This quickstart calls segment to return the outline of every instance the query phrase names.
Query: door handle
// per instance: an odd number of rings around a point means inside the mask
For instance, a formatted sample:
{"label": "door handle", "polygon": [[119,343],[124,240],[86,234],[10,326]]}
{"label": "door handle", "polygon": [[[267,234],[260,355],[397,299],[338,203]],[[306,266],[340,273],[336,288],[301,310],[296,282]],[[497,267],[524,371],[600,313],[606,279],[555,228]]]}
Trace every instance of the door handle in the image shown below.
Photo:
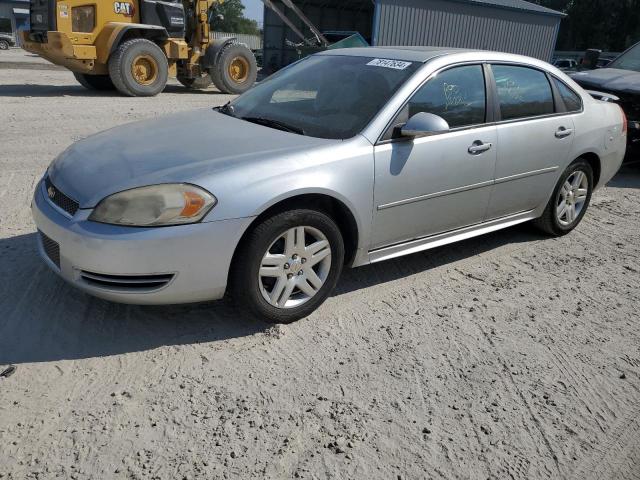
{"label": "door handle", "polygon": [[557,131],[555,133],[556,138],[560,138],[558,139],[564,138],[569,136],[573,133],[573,129],[563,127],[559,127]]}
{"label": "door handle", "polygon": [[486,151],[487,151],[492,148],[492,143],[483,143],[482,141],[478,140],[477,139],[468,149],[468,153],[473,155],[477,155]]}

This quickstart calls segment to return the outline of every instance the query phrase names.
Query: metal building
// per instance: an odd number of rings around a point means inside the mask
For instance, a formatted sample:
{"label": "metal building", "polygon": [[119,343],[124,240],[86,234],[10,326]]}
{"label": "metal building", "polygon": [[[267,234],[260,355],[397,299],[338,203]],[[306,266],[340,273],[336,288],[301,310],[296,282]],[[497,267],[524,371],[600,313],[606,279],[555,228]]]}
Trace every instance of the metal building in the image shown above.
{"label": "metal building", "polygon": [[215,30],[210,33],[210,37],[214,39],[236,38],[237,42],[244,44],[253,51],[257,51],[262,50],[263,45],[262,41],[262,37],[260,35],[242,34],[232,33]]}
{"label": "metal building", "polygon": [[[549,61],[554,50],[560,22],[564,14],[523,0],[294,0],[295,7],[321,32],[332,31],[358,31],[371,45],[388,46],[422,45],[471,48],[502,51],[527,55]],[[286,7],[290,0],[272,0],[270,3],[286,15],[290,27],[272,9],[264,8],[264,62],[266,67],[277,69],[297,59],[300,54],[292,44],[300,44],[303,40],[293,31],[292,26],[309,37],[313,35],[305,23],[295,11]]]}

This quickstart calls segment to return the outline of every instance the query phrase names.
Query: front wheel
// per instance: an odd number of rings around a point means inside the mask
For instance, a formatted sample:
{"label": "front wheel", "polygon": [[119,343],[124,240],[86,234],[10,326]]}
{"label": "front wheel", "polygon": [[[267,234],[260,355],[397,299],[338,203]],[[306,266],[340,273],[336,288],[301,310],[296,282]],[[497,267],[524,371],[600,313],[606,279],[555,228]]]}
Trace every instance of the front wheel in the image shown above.
{"label": "front wheel", "polygon": [[319,211],[301,209],[284,212],[264,220],[251,230],[235,254],[230,273],[230,285],[231,295],[239,306],[248,308],[252,313],[272,323],[290,323],[308,315],[320,306],[332,292],[341,273],[344,260],[344,244],[339,228],[329,216]]}
{"label": "front wheel", "polygon": [[562,174],[546,207],[542,216],[533,221],[534,225],[544,232],[554,236],[559,236],[567,234],[579,224],[586,212],[589,205],[593,188],[593,170],[591,166],[586,160],[578,159],[571,164]]}
{"label": "front wheel", "polygon": [[255,82],[257,78],[257,66],[255,57],[251,51],[245,46],[238,44],[230,44],[224,48],[219,55],[215,65],[210,68],[210,73],[215,85],[222,93],[235,94],[241,94],[248,90]]}
{"label": "front wheel", "polygon": [[4,40],[0,40],[0,50],[8,50],[10,45],[9,45],[8,41]]}

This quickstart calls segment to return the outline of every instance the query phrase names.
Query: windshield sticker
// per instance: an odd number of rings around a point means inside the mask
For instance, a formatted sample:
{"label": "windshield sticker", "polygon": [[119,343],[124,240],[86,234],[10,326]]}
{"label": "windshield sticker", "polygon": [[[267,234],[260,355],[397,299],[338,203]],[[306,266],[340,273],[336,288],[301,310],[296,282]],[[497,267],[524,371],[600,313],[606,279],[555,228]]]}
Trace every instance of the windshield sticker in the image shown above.
{"label": "windshield sticker", "polygon": [[376,58],[366,64],[366,65],[371,66],[381,67],[394,69],[399,70],[403,70],[412,65],[412,62],[398,61],[400,60],[382,59]]}

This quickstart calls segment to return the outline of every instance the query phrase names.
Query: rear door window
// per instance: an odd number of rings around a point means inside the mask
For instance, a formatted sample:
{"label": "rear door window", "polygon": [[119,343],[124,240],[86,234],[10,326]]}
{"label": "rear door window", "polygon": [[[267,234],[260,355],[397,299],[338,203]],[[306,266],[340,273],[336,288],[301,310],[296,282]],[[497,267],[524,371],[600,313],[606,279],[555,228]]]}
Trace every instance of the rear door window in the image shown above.
{"label": "rear door window", "polygon": [[554,113],[554,105],[551,87],[545,73],[535,69],[526,67],[509,65],[493,65],[492,69],[496,82],[498,98],[502,120],[510,120],[540,116]]}

